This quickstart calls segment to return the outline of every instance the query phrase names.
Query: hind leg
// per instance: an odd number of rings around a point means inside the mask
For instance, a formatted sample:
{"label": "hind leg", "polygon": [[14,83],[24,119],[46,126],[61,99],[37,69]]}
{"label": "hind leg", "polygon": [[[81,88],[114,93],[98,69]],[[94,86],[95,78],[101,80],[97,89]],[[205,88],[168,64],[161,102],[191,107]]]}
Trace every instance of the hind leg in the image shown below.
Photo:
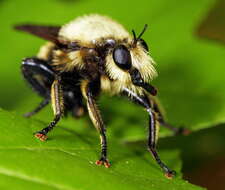
{"label": "hind leg", "polygon": [[28,112],[24,114],[25,115],[23,116],[28,118],[34,115],[40,111],[47,105],[48,105],[50,100],[49,99],[45,99],[32,111]]}
{"label": "hind leg", "polygon": [[43,97],[44,99],[33,111],[29,112],[24,115],[26,117],[30,117],[35,114],[39,112],[41,110],[49,103],[50,99],[50,92],[51,86],[54,80],[54,73],[53,71],[46,61],[36,58],[27,58],[23,60],[21,68],[23,76],[30,85],[34,91],[36,91],[39,95]]}
{"label": "hind leg", "polygon": [[51,87],[51,98],[52,106],[54,114],[54,118],[53,119],[49,124],[48,126],[39,131],[38,131],[34,134],[36,138],[41,139],[39,140],[44,141],[47,139],[47,135],[56,125],[60,120],[63,115],[64,111],[64,103],[63,92],[61,82],[61,78],[60,76],[56,76],[56,78],[53,83]]}

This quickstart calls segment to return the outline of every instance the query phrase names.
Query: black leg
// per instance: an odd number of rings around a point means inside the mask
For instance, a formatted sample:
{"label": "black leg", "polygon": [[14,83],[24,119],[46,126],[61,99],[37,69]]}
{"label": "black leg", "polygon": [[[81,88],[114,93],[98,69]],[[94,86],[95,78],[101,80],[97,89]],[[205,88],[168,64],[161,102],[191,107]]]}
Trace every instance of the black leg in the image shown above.
{"label": "black leg", "polygon": [[165,127],[172,131],[174,134],[175,135],[188,135],[192,132],[190,130],[182,127],[176,128],[178,127],[175,127],[168,123],[163,120],[159,120],[160,124]]}
{"label": "black leg", "polygon": [[34,110],[23,115],[26,117],[30,117],[42,110],[45,106],[49,104],[49,99],[44,99]]}
{"label": "black leg", "polygon": [[54,72],[46,61],[36,58],[27,58],[23,60],[21,68],[22,72],[23,75],[27,82],[31,85],[32,89],[38,93],[38,94],[44,98],[44,100],[40,103],[38,107],[36,108],[31,112],[25,114],[26,117],[29,117],[37,113],[49,103],[51,86],[54,80]]}
{"label": "black leg", "polygon": [[144,82],[144,81],[139,71],[137,70],[139,69],[133,68],[135,69],[131,69],[130,74],[132,83],[136,86],[142,87],[144,89],[149,93],[154,96],[156,96],[157,92],[157,89],[153,86],[148,83]]}
{"label": "black leg", "polygon": [[101,147],[101,154],[100,159],[96,161],[96,164],[99,165],[103,165],[107,168],[111,167],[110,166],[110,164],[108,160],[107,159],[107,144],[106,133],[106,129],[101,117],[100,113],[97,107],[94,96],[90,87],[88,83],[83,83],[81,87],[83,95],[86,99],[87,103],[87,107],[89,114],[90,117],[95,127],[99,132],[100,133]]}
{"label": "black leg", "polygon": [[157,135],[157,128],[160,126],[157,126],[157,119],[155,113],[152,109],[149,101],[147,97],[146,96],[142,96],[144,97],[138,95],[132,91],[126,88],[124,88],[123,94],[127,95],[131,100],[137,103],[145,108],[149,115],[149,128],[148,145],[148,149],[152,154],[154,158],[159,165],[162,169],[167,177],[170,178],[174,176],[176,172],[168,168],[161,160],[158,154],[156,149]]}
{"label": "black leg", "polygon": [[52,84],[54,80],[54,73],[50,66],[46,61],[36,58],[27,58],[23,60],[21,68],[23,76],[31,86],[40,96],[45,97],[49,97],[50,93],[50,89]]}
{"label": "black leg", "polygon": [[60,83],[61,80],[60,77],[56,77],[56,80],[53,82],[51,90],[51,97],[52,105],[54,113],[54,118],[52,122],[45,128],[42,129],[42,130],[35,133],[35,137],[36,137],[42,141],[45,141],[47,138],[47,133],[53,129],[56,125],[60,119],[63,114],[64,109],[63,102],[63,94],[62,89]]}
{"label": "black leg", "polygon": [[[158,110],[158,106],[155,102],[153,98],[150,97],[152,96],[146,95],[149,100],[152,107],[157,114],[157,116],[162,117],[158,119],[158,120],[162,126],[163,126],[173,131],[175,135],[180,134],[187,135],[191,132],[187,129],[183,128],[178,128],[174,127],[166,122],[165,122],[161,113],[159,109]],[[140,72],[136,69],[132,69],[130,72],[131,80],[134,85],[141,87],[144,89],[153,96],[155,96],[157,93],[157,89],[153,86],[148,83],[145,83],[141,76]]]}

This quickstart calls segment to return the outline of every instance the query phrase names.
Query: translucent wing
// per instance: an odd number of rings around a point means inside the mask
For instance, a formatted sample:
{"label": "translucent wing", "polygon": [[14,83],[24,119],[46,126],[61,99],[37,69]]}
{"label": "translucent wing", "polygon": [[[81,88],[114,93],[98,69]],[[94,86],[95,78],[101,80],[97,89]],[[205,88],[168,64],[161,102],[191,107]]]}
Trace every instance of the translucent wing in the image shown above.
{"label": "translucent wing", "polygon": [[24,31],[37,36],[43,39],[54,42],[54,43],[58,43],[58,34],[61,27],[59,26],[45,26],[37,25],[28,24],[24,25],[19,25],[15,26],[16,31],[17,30]]}

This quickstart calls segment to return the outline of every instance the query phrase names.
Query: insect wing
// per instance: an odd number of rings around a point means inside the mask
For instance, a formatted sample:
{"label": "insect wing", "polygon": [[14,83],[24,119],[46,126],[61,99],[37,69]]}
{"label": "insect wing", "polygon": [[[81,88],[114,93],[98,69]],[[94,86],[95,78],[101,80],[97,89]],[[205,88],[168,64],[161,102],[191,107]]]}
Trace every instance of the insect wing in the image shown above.
{"label": "insect wing", "polygon": [[15,29],[22,31],[24,31],[39,37],[46,40],[51,41],[55,43],[58,43],[58,34],[61,27],[57,26],[49,26],[33,25],[28,24],[26,25],[19,25],[15,26]]}

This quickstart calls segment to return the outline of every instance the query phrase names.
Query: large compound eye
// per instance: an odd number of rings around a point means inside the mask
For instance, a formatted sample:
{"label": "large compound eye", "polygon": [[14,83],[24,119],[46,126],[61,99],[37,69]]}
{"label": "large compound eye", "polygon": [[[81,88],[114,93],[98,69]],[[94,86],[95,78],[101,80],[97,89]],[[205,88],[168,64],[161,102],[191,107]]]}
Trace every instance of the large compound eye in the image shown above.
{"label": "large compound eye", "polygon": [[143,48],[148,52],[149,50],[147,43],[142,39],[139,40],[139,41]]}
{"label": "large compound eye", "polygon": [[122,68],[120,69],[129,70],[131,67],[131,56],[129,51],[124,45],[120,45],[116,47],[113,51],[113,57],[114,61],[118,67]]}

